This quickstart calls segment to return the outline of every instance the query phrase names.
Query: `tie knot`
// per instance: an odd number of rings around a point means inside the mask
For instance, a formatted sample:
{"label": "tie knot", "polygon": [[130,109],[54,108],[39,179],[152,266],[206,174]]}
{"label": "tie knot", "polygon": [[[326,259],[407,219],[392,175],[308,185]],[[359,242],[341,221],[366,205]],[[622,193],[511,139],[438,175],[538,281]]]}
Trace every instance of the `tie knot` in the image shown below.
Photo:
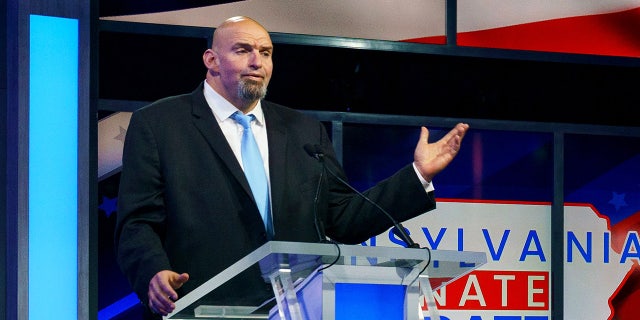
{"label": "tie knot", "polygon": [[255,120],[255,116],[252,114],[248,115],[244,115],[241,111],[237,111],[231,115],[231,118],[235,120],[236,122],[240,124],[247,130],[250,126],[251,121]]}

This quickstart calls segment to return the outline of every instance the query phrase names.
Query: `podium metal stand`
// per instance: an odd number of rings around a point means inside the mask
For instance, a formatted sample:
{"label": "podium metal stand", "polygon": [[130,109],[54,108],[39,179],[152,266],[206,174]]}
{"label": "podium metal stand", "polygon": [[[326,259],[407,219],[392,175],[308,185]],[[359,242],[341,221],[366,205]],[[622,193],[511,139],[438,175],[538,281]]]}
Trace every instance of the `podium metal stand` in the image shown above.
{"label": "podium metal stand", "polygon": [[[486,263],[486,254],[481,252],[418,249],[395,247],[371,247],[356,245],[270,241],[232,265],[177,301],[175,310],[163,319],[234,319],[313,320],[366,318],[371,319],[398,319],[407,320],[422,319],[420,301],[422,295],[427,304],[431,319],[439,319],[433,291],[442,286],[459,278]],[[264,282],[271,285],[273,296],[264,300],[252,301],[243,299],[238,303],[220,302],[210,297],[219,291],[234,292],[223,287],[252,271],[256,269]]]}

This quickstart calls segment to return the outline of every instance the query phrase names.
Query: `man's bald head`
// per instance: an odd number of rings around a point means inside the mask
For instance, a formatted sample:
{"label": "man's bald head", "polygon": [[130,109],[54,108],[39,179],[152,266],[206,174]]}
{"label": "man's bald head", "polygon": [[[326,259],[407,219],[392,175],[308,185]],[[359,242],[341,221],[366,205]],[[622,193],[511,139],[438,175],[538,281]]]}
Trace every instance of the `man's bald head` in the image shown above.
{"label": "man's bald head", "polygon": [[216,38],[221,38],[224,33],[235,28],[242,27],[251,27],[255,28],[260,29],[268,36],[268,32],[265,27],[255,20],[249,17],[245,16],[234,16],[223,21],[214,31],[212,41],[212,48],[216,47]]}

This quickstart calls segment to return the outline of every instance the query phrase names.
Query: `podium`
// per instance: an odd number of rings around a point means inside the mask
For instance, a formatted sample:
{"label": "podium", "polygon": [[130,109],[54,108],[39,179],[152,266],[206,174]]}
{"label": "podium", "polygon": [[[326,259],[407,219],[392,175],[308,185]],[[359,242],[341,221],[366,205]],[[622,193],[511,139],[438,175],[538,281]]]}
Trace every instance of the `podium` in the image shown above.
{"label": "podium", "polygon": [[[327,243],[313,243],[270,241],[230,266],[175,302],[176,310],[162,319],[267,319],[271,320],[388,319],[410,320],[423,319],[421,303],[427,304],[430,319],[439,319],[433,291],[486,264],[486,254],[482,252],[443,250],[429,250],[425,248],[381,247]],[[266,287],[270,286],[273,293],[266,297],[257,294],[255,298],[219,299],[243,290],[235,290],[233,286],[252,276],[259,277]],[[252,288],[240,288],[251,293]]]}

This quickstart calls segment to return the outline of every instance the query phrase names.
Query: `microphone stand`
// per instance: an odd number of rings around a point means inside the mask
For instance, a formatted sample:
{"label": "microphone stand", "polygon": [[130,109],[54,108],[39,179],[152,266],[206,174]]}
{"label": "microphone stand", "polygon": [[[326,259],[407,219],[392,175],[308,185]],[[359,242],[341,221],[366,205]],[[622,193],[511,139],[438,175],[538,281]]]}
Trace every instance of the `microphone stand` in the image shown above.
{"label": "microphone stand", "polygon": [[415,243],[408,234],[405,228],[390,215],[386,210],[363,194],[348,183],[328,167],[324,161],[324,153],[319,145],[314,145],[306,144],[304,147],[305,151],[320,162],[325,170],[331,174],[337,180],[357,194],[366,201],[371,204],[384,214],[393,224],[392,232],[402,240],[406,244],[408,248],[420,248],[419,244]]}

